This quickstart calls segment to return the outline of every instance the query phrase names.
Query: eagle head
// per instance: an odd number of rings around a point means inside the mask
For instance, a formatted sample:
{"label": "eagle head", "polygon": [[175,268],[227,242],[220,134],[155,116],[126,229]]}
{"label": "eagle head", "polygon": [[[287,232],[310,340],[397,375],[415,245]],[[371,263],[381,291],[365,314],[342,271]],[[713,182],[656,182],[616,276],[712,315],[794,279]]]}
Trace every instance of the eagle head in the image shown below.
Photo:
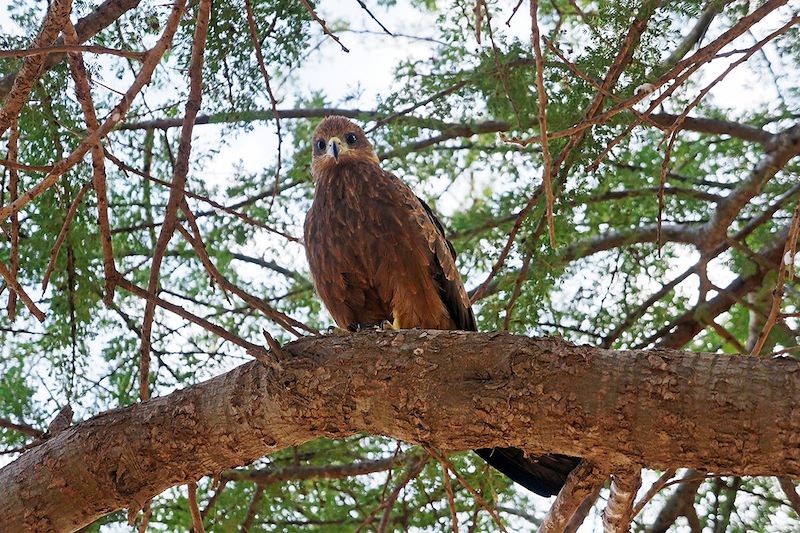
{"label": "eagle head", "polygon": [[312,175],[316,181],[322,175],[344,166],[359,162],[370,162],[374,164],[380,163],[371,145],[361,127],[344,117],[340,116],[328,116],[319,123],[312,136]]}

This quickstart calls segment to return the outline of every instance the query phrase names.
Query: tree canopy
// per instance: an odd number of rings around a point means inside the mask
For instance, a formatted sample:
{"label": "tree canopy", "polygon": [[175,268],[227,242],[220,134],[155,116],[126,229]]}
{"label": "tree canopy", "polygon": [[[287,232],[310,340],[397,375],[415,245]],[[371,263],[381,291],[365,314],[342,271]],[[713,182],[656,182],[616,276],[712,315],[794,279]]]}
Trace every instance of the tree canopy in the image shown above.
{"label": "tree canopy", "polygon": [[[302,222],[313,195],[310,136],[319,119],[335,113],[363,124],[385,168],[407,181],[444,222],[473,302],[480,331],[532,336],[557,336],[618,358],[620,375],[673,364],[674,350],[714,353],[696,358],[712,370],[697,381],[683,365],[666,379],[681,379],[680,395],[658,397],[675,409],[605,419],[617,456],[598,447],[555,503],[521,491],[465,449],[483,444],[473,428],[451,428],[457,447],[427,444],[418,433],[400,431],[416,412],[402,412],[397,426],[317,427],[274,450],[256,447],[220,471],[203,462],[174,476],[158,496],[108,510],[86,530],[117,530],[129,521],[141,530],[277,531],[528,530],[564,517],[566,530],[602,523],[607,531],[792,531],[800,527],[796,456],[787,450],[784,471],[709,458],[738,439],[735,433],[706,435],[700,425],[683,428],[710,446],[696,457],[657,431],[707,407],[715,416],[744,411],[752,398],[773,398],[785,411],[772,413],[760,402],[750,429],[734,424],[742,443],[754,432],[764,446],[791,441],[785,428],[797,427],[797,408],[777,400],[795,386],[800,293],[793,269],[800,220],[798,168],[800,141],[800,12],[788,1],[637,2],[433,0],[317,2],[306,0],[105,0],[11,1],[0,16],[0,272],[0,448],[6,463],[33,458],[73,423],[101,424],[120,413],[150,413],[148,406],[176,406],[208,379],[256,372],[237,368],[255,358],[280,377],[290,368],[331,361],[302,351],[332,322],[313,291],[303,251]],[[177,450],[201,439],[176,413],[176,423],[137,437]],[[581,435],[540,429],[542,447],[519,437],[533,452],[593,452],[575,443]],[[612,398],[636,397],[632,379],[602,381],[598,411]],[[515,417],[497,401],[498,425],[484,436],[500,445]],[[322,340],[324,346],[368,353],[360,342],[382,343],[379,333],[365,333],[362,341]],[[385,350],[423,354],[433,340],[408,336]],[[643,454],[630,443],[651,423],[655,453]],[[582,395],[566,378],[551,403]],[[347,406],[319,404],[340,425]],[[208,456],[225,457],[225,441],[208,441]],[[271,433],[250,419],[241,425],[264,439]],[[300,339],[285,351],[305,359],[287,366],[282,344]],[[471,343],[450,348],[472,362]],[[722,373],[731,368],[752,373],[750,381]],[[554,361],[565,377],[582,370]],[[141,462],[144,476],[160,467],[150,460]],[[786,425],[767,429],[757,422],[781,419]],[[588,422],[564,417],[570,431]],[[407,371],[400,362],[374,371]],[[487,369],[486,383],[503,383]],[[711,409],[718,399],[732,410]],[[507,355],[485,350],[486,360]]]}

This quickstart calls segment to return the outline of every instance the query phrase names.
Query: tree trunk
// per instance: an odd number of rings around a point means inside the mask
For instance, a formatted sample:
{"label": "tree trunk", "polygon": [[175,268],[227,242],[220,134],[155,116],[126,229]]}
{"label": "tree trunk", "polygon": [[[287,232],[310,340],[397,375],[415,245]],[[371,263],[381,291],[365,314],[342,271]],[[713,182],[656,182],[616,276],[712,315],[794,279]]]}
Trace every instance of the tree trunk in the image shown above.
{"label": "tree trunk", "polygon": [[533,453],[557,453],[587,458],[601,465],[639,465],[651,468],[689,467],[721,474],[800,476],[800,362],[792,359],[765,359],[664,350],[616,351],[573,345],[554,338],[530,338],[508,334],[408,330],[305,338],[285,346],[279,370],[253,361],[204,383],[143,403],[106,412],[59,433],[0,470],[0,531],[72,531],[122,507],[134,509],[169,487],[246,463],[267,454],[320,437],[338,438],[360,432],[384,435],[454,451],[493,446],[515,446]]}

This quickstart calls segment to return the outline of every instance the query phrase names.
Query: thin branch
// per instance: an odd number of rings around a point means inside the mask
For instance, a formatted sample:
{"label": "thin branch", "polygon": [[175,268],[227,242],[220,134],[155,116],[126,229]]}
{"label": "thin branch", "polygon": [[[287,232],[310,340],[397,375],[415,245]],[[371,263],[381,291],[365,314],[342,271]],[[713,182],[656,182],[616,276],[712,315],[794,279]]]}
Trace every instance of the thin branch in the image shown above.
{"label": "thin branch", "polygon": [[363,1],[364,0],[356,0],[364,11],[365,10],[369,17],[378,24],[383,31],[390,36],[394,36],[376,17],[369,9]]}
{"label": "thin branch", "polygon": [[604,532],[609,533],[624,533],[629,531],[633,516],[632,509],[637,492],[641,485],[641,468],[632,468],[625,471],[613,474],[609,498],[602,517]]}
{"label": "thin branch", "polygon": [[485,500],[458,471],[447,458],[445,455],[438,450],[429,446],[422,446],[427,450],[430,455],[442,463],[457,479],[462,486],[470,492],[480,506],[487,510],[487,511],[501,532],[508,533],[502,520],[494,507],[489,505]]}
{"label": "thin branch", "polygon": [[[108,304],[113,300],[114,290],[113,282],[116,271],[112,247],[106,187],[105,157],[102,145],[99,141],[91,147],[93,175],[92,183],[97,197],[97,204],[98,222],[103,258],[105,281],[105,294],[104,301]],[[88,131],[92,133],[100,128],[93,101],[87,71],[80,53],[68,53],[71,74],[75,84],[75,90],[77,99],[82,108]],[[78,35],[73,25],[68,20],[63,34],[66,44],[73,44],[78,42]]]}
{"label": "thin branch", "polygon": [[43,277],[42,286],[42,292],[46,291],[49,281],[51,275],[54,271],[59,253],[62,245],[67,236],[70,225],[81,203],[84,196],[90,187],[90,184],[85,184],[77,193],[66,214],[59,233],[51,251],[49,261]]}
{"label": "thin branch", "polygon": [[322,28],[324,33],[334,40],[341,48],[345,52],[349,52],[348,48],[344,46],[337,36],[331,32],[327,25],[325,20],[321,19],[314,10],[308,0],[300,0],[303,5],[314,21],[318,22]]}
{"label": "thin branch", "polygon": [[783,476],[778,477],[779,484],[790,504],[796,513],[800,516],[800,496],[797,491],[794,482],[790,478]]}
{"label": "thin branch", "polygon": [[344,464],[322,465],[293,465],[285,467],[268,467],[256,470],[231,470],[223,472],[220,476],[221,481],[249,481],[262,485],[267,485],[290,481],[322,479],[337,479],[375,473],[390,470],[396,466],[418,461],[420,457],[420,453],[407,453],[389,457],[382,459],[361,461]]}
{"label": "thin branch", "polygon": [[194,533],[205,533],[203,522],[198,506],[197,499],[197,484],[194,482],[189,482],[187,486],[188,504],[192,520],[192,524]]}
{"label": "thin branch", "polygon": [[705,479],[705,473],[692,469],[688,469],[678,482],[680,483],[678,487],[663,506],[656,518],[648,530],[648,533],[665,533],[678,517],[682,515],[687,507],[693,505],[699,487]]}
{"label": "thin branch", "polygon": [[761,333],[758,338],[750,354],[753,355],[760,355],[770,333],[778,318],[780,311],[784,288],[784,284],[787,277],[787,269],[790,281],[794,274],[794,263],[795,259],[798,235],[800,234],[800,202],[798,202],[789,231],[778,271],[777,280],[774,288],[772,291],[772,299],[771,306]]}
{"label": "thin branch", "polygon": [[13,430],[35,438],[41,438],[44,434],[44,432],[28,424],[24,423],[16,423],[6,419],[0,417],[0,428],[4,428]]}
{"label": "thin branch", "polygon": [[240,528],[240,533],[249,533],[252,527],[260,505],[263,499],[264,492],[264,488],[262,485],[258,485],[255,490],[249,505],[244,519]]}
{"label": "thin branch", "polygon": [[384,512],[379,523],[377,530],[379,532],[385,532],[389,524],[391,517],[391,512],[396,501],[404,487],[421,473],[428,461],[428,457],[424,456],[420,456],[418,460],[410,466],[405,475],[400,480],[393,490],[369,516],[359,526],[356,531],[359,531],[374,518],[375,513],[383,508]]}
{"label": "thin branch", "polygon": [[115,281],[119,287],[141,298],[177,315],[230,342],[247,350],[247,352],[255,357],[259,354],[266,355],[266,351],[264,347],[249,342],[217,325],[210,322],[187,311],[184,307],[171,303],[151,294],[146,290],[134,284],[123,277],[119,276]]}
{"label": "thin branch", "polygon": [[710,0],[707,7],[703,11],[695,24],[666,60],[665,60],[658,66],[662,69],[670,68],[683,58],[692,48],[700,43],[705,35],[711,23],[716,15],[720,13],[726,4],[732,0]]}
{"label": "thin branch", "polygon": [[568,476],[564,486],[559,493],[539,529],[539,533],[552,533],[563,532],[567,524],[584,499],[603,485],[608,477],[608,472],[597,465],[587,461],[581,461],[578,465]]}
{"label": "thin branch", "polygon": [[548,141],[547,114],[546,110],[547,102],[547,97],[544,85],[544,65],[538,21],[538,0],[531,0],[530,4],[531,30],[531,38],[536,64],[536,80],[538,103],[538,117],[543,159],[542,180],[545,192],[547,224],[551,247],[555,248],[556,244],[555,235],[553,211],[554,197],[551,177],[553,169],[552,160],[549,149]]}
{"label": "thin branch", "polygon": [[318,334],[318,331],[294,319],[267,305],[264,300],[254,297],[225,278],[214,265],[209,256],[202,240],[199,236],[199,231],[187,206],[182,207],[189,218],[194,227],[195,236],[191,235],[182,225],[178,224],[177,228],[182,235],[194,249],[197,255],[213,280],[225,290],[235,294],[249,305],[259,310],[291,334],[299,337],[301,334],[296,328],[302,329],[310,333]]}
{"label": "thin branch", "polygon": [[[16,211],[11,214],[10,255],[10,272],[12,277],[17,278],[19,267],[19,237],[20,225],[18,213]],[[8,144],[8,152],[7,156],[9,160],[16,161],[18,153],[18,146],[19,134],[18,121],[15,117],[12,121]],[[10,167],[9,172],[9,181],[8,185],[9,199],[12,202],[16,200],[18,196],[18,191],[19,177],[16,169]],[[8,316],[11,321],[15,319],[16,312],[17,294],[13,291],[9,291],[7,307]]]}
{"label": "thin branch", "polygon": [[23,288],[16,278],[8,268],[4,262],[0,261],[0,275],[5,281],[7,285],[23,302],[29,310],[40,322],[44,322],[45,315],[36,305]]}
{"label": "thin branch", "polygon": [[[701,117],[685,116],[681,124],[682,129],[696,132],[728,136],[764,145],[768,145],[774,141],[775,135],[761,128],[737,122]],[[657,125],[671,128],[678,122],[680,115],[661,112],[652,114],[648,118]]]}
{"label": "thin branch", "polygon": [[272,199],[269,206],[268,213],[270,212],[275,198],[279,191],[280,177],[282,161],[282,157],[281,153],[283,140],[281,129],[280,114],[277,108],[277,102],[270,84],[270,77],[266,67],[256,26],[251,4],[251,0],[245,0],[245,4],[250,35],[255,52],[259,69],[262,75],[270,102],[272,114],[275,122],[277,134],[277,160],[275,174],[275,181]]}
{"label": "thin branch", "polygon": [[[189,68],[190,89],[185,108],[184,123],[182,128],[177,160],[173,170],[173,178],[164,221],[153,253],[147,291],[154,298],[158,288],[161,264],[169,242],[177,225],[177,213],[183,197],[183,191],[186,182],[191,148],[191,137],[194,121],[200,107],[202,98],[202,65],[210,16],[211,0],[201,0],[198,9]],[[145,309],[142,325],[139,383],[140,387],[140,398],[144,401],[150,397],[149,377],[151,332],[155,309],[154,300],[148,299]],[[184,0],[178,0],[175,6],[183,6]]]}
{"label": "thin branch", "polygon": [[87,45],[67,44],[38,48],[33,48],[17,50],[0,50],[0,59],[13,58],[20,58],[39,55],[46,55],[57,52],[85,52],[118,56],[136,60],[142,62],[148,53],[115,49],[94,45]]}
{"label": "thin branch", "polygon": [[442,469],[443,484],[447,495],[448,506],[451,514],[451,524],[453,533],[459,533],[456,504],[451,481],[448,469],[444,463],[440,462]]}

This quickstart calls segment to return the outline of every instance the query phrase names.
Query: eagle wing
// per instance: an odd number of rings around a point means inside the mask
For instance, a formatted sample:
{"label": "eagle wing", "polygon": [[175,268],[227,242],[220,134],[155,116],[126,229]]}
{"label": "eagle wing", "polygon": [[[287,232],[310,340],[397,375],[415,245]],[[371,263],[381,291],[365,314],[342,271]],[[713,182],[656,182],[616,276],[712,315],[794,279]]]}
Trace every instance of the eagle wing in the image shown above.
{"label": "eagle wing", "polygon": [[440,296],[457,328],[466,331],[477,331],[474,314],[472,310],[470,300],[455,263],[456,255],[453,245],[446,237],[443,226],[426,202],[420,198],[416,197],[436,230],[432,247],[429,239],[429,245],[434,253],[433,274],[439,288]]}
{"label": "eagle wing", "polygon": [[[555,496],[564,484],[568,475],[579,463],[581,459],[557,454],[538,457],[526,457],[523,451],[517,448],[483,448],[474,450],[482,459],[517,483],[542,496]],[[426,202],[417,196],[418,200],[436,229],[435,243],[431,248],[435,255],[434,268],[434,276],[439,287],[441,297],[458,329],[469,331],[477,331],[475,320],[470,301],[455,265],[456,253],[452,243],[447,239],[443,226]]]}

